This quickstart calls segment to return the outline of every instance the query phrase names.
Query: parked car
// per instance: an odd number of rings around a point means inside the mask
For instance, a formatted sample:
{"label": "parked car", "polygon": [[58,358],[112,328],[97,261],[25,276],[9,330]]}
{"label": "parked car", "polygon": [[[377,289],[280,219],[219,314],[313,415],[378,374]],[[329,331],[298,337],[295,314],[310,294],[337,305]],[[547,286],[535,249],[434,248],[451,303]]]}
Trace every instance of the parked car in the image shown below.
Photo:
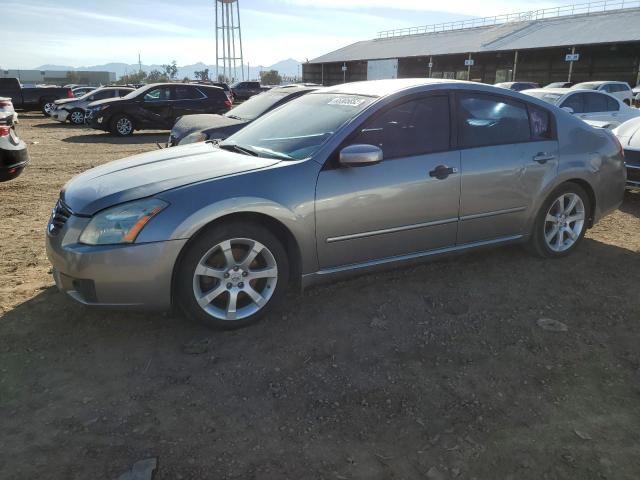
{"label": "parked car", "polygon": [[503,82],[501,83],[496,83],[495,86],[501,88],[503,88],[519,92],[524,90],[529,89],[539,88],[539,84],[532,82]]}
{"label": "parked car", "polygon": [[630,119],[640,115],[640,110],[628,106],[618,99],[607,93],[590,90],[544,88],[523,91],[522,93],[540,99],[564,109],[582,119],[591,122],[602,122],[602,126],[608,128],[614,128]]}
{"label": "parked car", "polygon": [[281,87],[276,87],[251,98],[222,115],[201,114],[184,116],[178,120],[172,129],[167,146],[174,146],[209,140],[223,140],[235,133],[256,119],[276,108],[298,97],[316,90],[318,86],[289,85]]}
{"label": "parked car", "polygon": [[553,82],[543,87],[546,88],[569,88],[573,86],[575,84],[572,82]]}
{"label": "parked car", "polygon": [[231,85],[231,90],[234,96],[234,100],[239,101],[243,101],[248,99],[254,96],[270,89],[272,87],[261,86],[260,82],[254,81],[243,81],[241,82],[237,82]]}
{"label": "parked car", "polygon": [[46,87],[23,88],[17,78],[0,78],[0,96],[11,98],[15,108],[23,110],[41,110],[45,116],[49,116],[55,106],[55,100],[63,98],[75,98],[71,88]]}
{"label": "parked car", "polygon": [[102,100],[91,103],[87,107],[87,123],[93,128],[112,132],[115,136],[130,136],[135,130],[152,129],[162,129],[171,130],[177,118],[188,114],[205,113],[219,114],[229,111],[232,105],[223,90],[219,87],[178,83],[159,83],[146,86],[134,91],[123,98]]}
{"label": "parked car", "polygon": [[593,81],[591,82],[583,82],[574,85],[570,88],[578,90],[593,90],[610,94],[629,106],[632,104],[633,94],[631,88],[628,83],[615,81]]}
{"label": "parked car", "polygon": [[63,123],[67,121],[75,125],[83,125],[85,122],[85,115],[87,106],[91,103],[95,101],[114,98],[119,98],[125,96],[134,91],[134,89],[129,87],[103,87],[92,91],[78,98],[57,100],[55,102],[55,108],[50,115],[53,119]]}
{"label": "parked car", "polygon": [[575,250],[587,229],[621,204],[625,185],[625,167],[619,142],[610,131],[592,128],[572,115],[536,98],[478,83],[406,78],[345,84],[306,94],[263,116],[218,145],[206,142],[150,152],[94,168],[72,179],[62,191],[47,227],[46,243],[57,286],[75,300],[88,305],[167,309],[175,302],[187,315],[214,327],[235,328],[257,320],[281,301],[291,281],[302,288],[324,281],[483,246],[526,242],[538,256],[560,258]]}
{"label": "parked car", "polygon": [[92,92],[92,91],[96,90],[96,87],[80,86],[72,88],[72,91],[75,97],[81,97],[88,93]]}
{"label": "parked car", "polygon": [[640,118],[635,118],[624,123],[612,131],[617,136],[623,147],[625,156],[625,160],[627,171],[627,188],[632,189],[640,189]]}
{"label": "parked car", "polygon": [[228,84],[223,82],[201,81],[195,81],[190,83],[194,84],[198,84],[216,86],[222,88],[230,101],[233,103],[234,99],[233,93],[232,93],[231,89]]}
{"label": "parked car", "polygon": [[25,142],[18,137],[15,124],[15,113],[9,99],[5,98],[0,98],[0,182],[8,181],[14,179],[19,176],[27,165],[29,161],[28,151]]}

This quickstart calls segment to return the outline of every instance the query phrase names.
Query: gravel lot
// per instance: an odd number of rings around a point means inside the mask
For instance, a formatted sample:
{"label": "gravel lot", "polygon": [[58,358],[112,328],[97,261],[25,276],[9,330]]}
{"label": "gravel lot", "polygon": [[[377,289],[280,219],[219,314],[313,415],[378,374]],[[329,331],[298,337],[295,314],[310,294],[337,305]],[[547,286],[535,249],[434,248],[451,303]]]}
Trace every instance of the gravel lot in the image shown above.
{"label": "gravel lot", "polygon": [[[0,246],[0,478],[5,479],[116,479],[141,459],[158,458],[157,479],[514,479],[639,479],[640,467],[640,194],[627,194],[621,208],[589,232],[578,253],[559,261],[541,261],[516,247],[482,251],[388,273],[366,276],[291,296],[287,307],[252,328],[230,333],[211,332],[176,316],[86,310],[60,295],[54,287],[44,249],[44,228],[61,186],[73,175],[101,163],[155,148],[168,134],[143,133],[124,140],[47,120],[36,114],[23,114],[19,131],[30,147],[32,164],[18,180],[0,185]],[[544,318],[564,322],[568,331],[546,331],[537,322]]]}

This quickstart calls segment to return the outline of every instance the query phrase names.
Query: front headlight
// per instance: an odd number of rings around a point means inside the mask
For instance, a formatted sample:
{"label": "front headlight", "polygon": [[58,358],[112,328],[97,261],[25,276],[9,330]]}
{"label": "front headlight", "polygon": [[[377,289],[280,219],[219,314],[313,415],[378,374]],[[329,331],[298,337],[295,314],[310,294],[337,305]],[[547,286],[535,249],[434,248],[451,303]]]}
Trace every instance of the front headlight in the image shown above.
{"label": "front headlight", "polygon": [[202,132],[195,132],[183,138],[179,143],[180,146],[194,143],[201,142],[208,140],[208,136],[206,133]]}
{"label": "front headlight", "polygon": [[151,198],[127,203],[113,207],[96,214],[85,228],[80,237],[80,243],[91,245],[104,245],[133,243],[144,226],[156,215],[169,205],[160,199]]}

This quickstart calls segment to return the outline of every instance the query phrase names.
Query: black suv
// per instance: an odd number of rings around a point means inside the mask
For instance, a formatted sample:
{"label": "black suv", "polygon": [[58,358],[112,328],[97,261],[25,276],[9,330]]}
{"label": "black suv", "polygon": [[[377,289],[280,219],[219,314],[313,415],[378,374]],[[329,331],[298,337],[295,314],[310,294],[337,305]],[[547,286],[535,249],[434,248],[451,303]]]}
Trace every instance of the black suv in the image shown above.
{"label": "black suv", "polygon": [[122,98],[102,100],[94,102],[88,105],[86,122],[93,128],[111,132],[118,136],[129,136],[136,130],[151,129],[170,130],[178,117],[190,114],[207,113],[219,114],[227,112],[232,106],[223,89],[218,87],[177,83],[160,83],[146,86],[135,91]]}

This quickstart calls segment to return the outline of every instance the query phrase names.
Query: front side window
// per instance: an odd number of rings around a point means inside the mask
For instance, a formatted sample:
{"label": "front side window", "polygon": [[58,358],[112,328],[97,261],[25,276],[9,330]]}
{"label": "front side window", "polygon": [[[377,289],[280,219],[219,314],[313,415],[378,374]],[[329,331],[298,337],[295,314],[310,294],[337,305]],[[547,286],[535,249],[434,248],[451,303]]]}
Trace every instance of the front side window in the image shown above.
{"label": "front side window", "polygon": [[529,141],[531,136],[529,118],[526,106],[521,103],[497,96],[464,94],[460,96],[458,107],[459,128],[460,142],[464,148],[516,143]]}
{"label": "front side window", "polygon": [[569,108],[575,113],[585,113],[585,103],[584,98],[585,94],[573,94],[564,100],[564,102],[560,105],[562,109],[563,108]]}
{"label": "front side window", "polygon": [[114,96],[115,91],[111,90],[105,90],[98,92],[93,95],[93,100],[100,100],[104,99],[111,98]]}
{"label": "front side window", "polygon": [[151,90],[147,92],[144,96],[144,102],[150,102],[163,101],[170,100],[170,87],[160,87]]}
{"label": "front side window", "polygon": [[383,151],[383,159],[389,159],[406,157],[448,150],[450,146],[450,112],[448,96],[442,95],[413,100],[390,108],[363,126],[355,137],[348,142],[352,144],[369,144],[379,146]]}
{"label": "front side window", "polygon": [[376,98],[358,95],[330,93],[304,95],[261,117],[223,142],[221,148],[249,151],[260,156],[299,160],[311,157],[339,128],[352,119],[373,102]]}
{"label": "front side window", "polygon": [[608,110],[607,101],[608,97],[606,95],[593,93],[594,94],[590,93],[585,95],[586,104],[585,107],[585,112],[589,113],[594,112],[604,112]]}

